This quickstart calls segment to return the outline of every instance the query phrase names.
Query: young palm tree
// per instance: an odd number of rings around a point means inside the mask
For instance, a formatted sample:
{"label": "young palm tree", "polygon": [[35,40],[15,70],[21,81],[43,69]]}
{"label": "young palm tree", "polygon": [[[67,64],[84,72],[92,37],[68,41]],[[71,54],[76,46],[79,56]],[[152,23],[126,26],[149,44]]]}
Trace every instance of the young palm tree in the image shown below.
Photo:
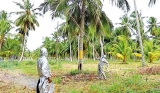
{"label": "young palm tree", "polygon": [[114,48],[115,52],[119,54],[119,56],[120,54],[124,64],[125,63],[127,62],[127,58],[131,52],[131,48],[128,42],[129,41],[127,41],[125,36],[119,36],[118,38],[119,42],[116,44],[114,44]]}
{"label": "young palm tree", "polygon": [[18,57],[20,53],[21,50],[19,49],[21,48],[19,38],[18,36],[13,34],[9,34],[8,36],[7,34],[7,38],[2,49],[1,53],[6,56],[9,57],[9,58],[15,56],[13,57]]}
{"label": "young palm tree", "polygon": [[39,24],[37,20],[37,15],[40,15],[41,17],[41,14],[37,12],[36,13],[36,9],[33,9],[33,7],[34,5],[30,3],[30,0],[22,0],[23,2],[23,4],[16,2],[14,2],[16,5],[20,7],[21,10],[22,8],[22,11],[14,12],[12,12],[20,16],[15,20],[16,27],[17,25],[19,28],[19,34],[20,32],[23,36],[23,43],[22,41],[23,45],[22,43],[23,48],[22,49],[22,53],[20,58],[19,60],[20,62],[23,58],[24,53],[25,49],[27,36],[30,30],[35,30],[35,25],[38,26],[39,26]]}
{"label": "young palm tree", "polygon": [[4,10],[0,12],[0,52],[4,43],[4,40],[6,35],[12,28],[11,23],[12,23],[9,19],[8,21],[8,16],[7,12],[4,11]]}
{"label": "young palm tree", "polygon": [[144,47],[145,45],[144,50],[145,54],[149,60],[150,64],[151,62],[152,64],[153,60],[157,60],[160,56],[160,49],[157,43],[158,42],[153,41],[155,40],[151,40],[149,41],[145,41],[144,43]]}

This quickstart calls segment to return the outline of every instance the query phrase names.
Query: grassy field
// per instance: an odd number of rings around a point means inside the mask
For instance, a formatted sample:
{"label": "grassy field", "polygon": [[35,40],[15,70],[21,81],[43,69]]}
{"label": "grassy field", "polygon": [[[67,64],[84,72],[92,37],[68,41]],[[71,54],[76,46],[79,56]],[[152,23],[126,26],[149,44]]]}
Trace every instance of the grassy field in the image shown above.
{"label": "grassy field", "polygon": [[[84,71],[80,72],[77,70],[78,63],[76,62],[68,62],[60,61],[58,64],[54,61],[49,61],[52,71],[55,75],[56,76],[52,78],[56,86],[56,93],[160,93],[160,61],[155,62],[151,64],[152,63],[147,63],[147,67],[142,67],[140,62],[128,62],[128,64],[123,64],[119,61],[109,61],[110,65],[107,71],[106,72],[107,80],[99,80],[97,76],[97,67],[98,61],[86,60],[84,61],[83,70]],[[36,61],[24,61],[19,63],[17,62],[2,62],[0,63],[0,67],[1,73],[5,74],[2,76],[1,74],[1,77],[8,77],[4,79],[2,78],[0,81],[0,93],[35,93],[35,85],[31,88],[28,83],[32,83],[36,84],[38,78],[36,65]],[[16,80],[20,83],[11,83]]]}

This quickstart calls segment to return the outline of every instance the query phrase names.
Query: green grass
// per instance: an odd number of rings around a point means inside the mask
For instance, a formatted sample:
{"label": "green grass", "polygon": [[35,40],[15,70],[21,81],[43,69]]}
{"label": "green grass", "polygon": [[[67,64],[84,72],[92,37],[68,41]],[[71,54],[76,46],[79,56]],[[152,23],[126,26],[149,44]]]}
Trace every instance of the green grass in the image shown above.
{"label": "green grass", "polygon": [[[147,63],[147,67],[142,67],[142,66],[141,62],[128,62],[128,64],[121,64],[121,62],[117,61],[109,61],[110,65],[108,74],[106,72],[107,80],[97,80],[89,81],[85,80],[76,82],[72,79],[67,82],[64,82],[63,77],[69,74],[73,77],[79,74],[84,74],[82,75],[94,73],[96,76],[97,72],[97,66],[99,61],[98,60],[94,61],[90,60],[85,60],[84,63],[83,67],[83,71],[79,71],[77,70],[78,64],[77,62],[71,62],[61,61],[57,64],[55,60],[54,60],[49,61],[49,63],[53,74],[54,72],[56,76],[52,78],[54,82],[60,86],[59,89],[59,93],[160,93],[160,81],[159,79],[160,75],[143,75],[139,73],[139,69],[160,65],[160,62],[158,61],[152,64],[151,63]],[[17,70],[26,75],[38,77],[37,70],[37,61],[25,61],[21,62],[1,62],[0,65],[0,69],[6,70],[4,69],[13,70]],[[148,78],[148,80],[145,79]]]}

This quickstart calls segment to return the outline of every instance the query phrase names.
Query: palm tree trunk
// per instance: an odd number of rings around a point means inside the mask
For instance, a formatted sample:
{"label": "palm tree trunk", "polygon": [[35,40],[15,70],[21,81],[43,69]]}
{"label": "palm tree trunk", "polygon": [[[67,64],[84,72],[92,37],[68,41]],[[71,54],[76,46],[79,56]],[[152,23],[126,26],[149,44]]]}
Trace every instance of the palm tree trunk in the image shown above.
{"label": "palm tree trunk", "polygon": [[80,49],[79,53],[80,51],[79,55],[79,59],[78,70],[80,70],[80,72],[83,68],[83,39],[84,29],[84,25],[85,11],[85,6],[86,0],[83,0],[82,5],[82,14],[81,23],[80,36],[80,42],[79,51]]}
{"label": "palm tree trunk", "polygon": [[56,39],[56,61],[58,65],[58,39]]}
{"label": "palm tree trunk", "polygon": [[79,47],[80,35],[78,35],[78,62],[79,60]]}
{"label": "palm tree trunk", "polygon": [[150,56],[150,63],[152,63],[152,58]]}
{"label": "palm tree trunk", "polygon": [[93,59],[95,62],[95,50],[94,52],[95,48],[93,43],[92,48],[94,49],[92,50],[93,54]]}
{"label": "palm tree trunk", "polygon": [[[56,38],[57,36],[56,41],[56,61],[58,65],[58,41],[59,43],[58,36],[59,36],[58,33],[58,31],[56,35],[57,35]],[[58,25],[59,25],[57,21],[57,32],[58,30]]]}
{"label": "palm tree trunk", "polygon": [[21,56],[19,60],[19,62],[21,62],[23,58],[25,49],[26,41],[26,33],[25,33],[23,38],[22,51]]}
{"label": "palm tree trunk", "polygon": [[137,26],[139,39],[141,49],[142,57],[142,66],[143,66],[147,65],[145,63],[144,54],[142,41],[141,37],[140,28],[138,17],[137,10],[136,1],[134,0],[134,5],[136,16]]}
{"label": "palm tree trunk", "polygon": [[124,55],[124,58],[123,63],[126,64],[126,55]]}
{"label": "palm tree trunk", "polygon": [[72,63],[72,53],[71,42],[70,43],[70,60]]}
{"label": "palm tree trunk", "polygon": [[2,48],[4,41],[3,43],[4,39],[4,35],[2,35],[0,41],[0,52]]}
{"label": "palm tree trunk", "polygon": [[0,52],[2,48],[2,43],[4,42],[0,41]]}
{"label": "palm tree trunk", "polygon": [[103,47],[102,39],[100,35],[100,39],[101,51],[101,56],[105,55],[104,54]]}

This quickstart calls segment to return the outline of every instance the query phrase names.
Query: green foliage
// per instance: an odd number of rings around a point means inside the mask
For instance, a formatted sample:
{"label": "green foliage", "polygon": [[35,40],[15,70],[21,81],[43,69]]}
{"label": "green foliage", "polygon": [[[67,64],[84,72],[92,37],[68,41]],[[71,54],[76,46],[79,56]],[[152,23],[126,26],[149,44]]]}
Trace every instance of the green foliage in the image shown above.
{"label": "green foliage", "polygon": [[5,62],[0,62],[0,68],[15,69],[13,68],[15,68],[19,66],[19,63],[16,61],[11,62],[9,61],[3,61]]}
{"label": "green foliage", "polygon": [[13,34],[8,34],[5,42],[2,48],[2,50],[0,54],[2,55],[0,56],[8,57],[8,58],[12,56],[17,57],[18,57],[21,51],[21,45],[19,40],[19,36],[17,36]]}
{"label": "green foliage", "polygon": [[[70,62],[60,61],[60,64],[58,64],[57,65],[55,60],[53,60],[49,62],[51,62],[56,63],[55,64],[51,65],[50,66],[53,72],[56,76],[52,78],[55,84],[58,84],[58,86],[64,86],[59,88],[60,90],[60,92],[67,93],[114,93],[159,93],[159,86],[160,82],[156,80],[160,79],[159,78],[157,74],[155,75],[148,75],[147,73],[147,77],[148,79],[146,83],[146,74],[137,74],[137,69],[138,71],[140,63],[130,62],[130,64],[120,64],[116,62],[110,61],[109,60],[110,64],[109,70],[112,72],[109,72],[106,74],[107,78],[107,80],[101,80],[96,79],[96,76],[95,77],[96,80],[90,81],[87,80],[75,82],[75,80],[73,79],[75,76],[79,76],[77,74],[83,75],[84,74],[92,74],[92,72],[95,76],[97,72],[97,63],[93,63],[92,61],[86,62],[87,64],[84,65],[84,71],[80,71],[76,70],[77,64],[77,62]],[[0,68],[3,69],[7,69],[9,72],[10,68],[12,71],[17,70],[21,73],[31,76],[38,76],[37,73],[36,61],[25,61],[19,62],[16,61],[12,62],[0,62]],[[67,74],[72,74],[68,76],[70,77],[65,76]],[[66,77],[66,81],[63,77],[64,76]],[[76,86],[76,90],[75,88],[72,88]],[[138,64],[138,69],[137,67]]]}
{"label": "green foliage", "polygon": [[8,62],[0,62],[0,68],[11,68],[12,66],[12,64]]}
{"label": "green foliage", "polygon": [[160,52],[159,54],[160,49],[158,45],[158,43],[157,43],[153,40],[148,40],[150,41],[145,41],[144,44],[144,50],[146,58],[148,59],[151,64],[153,61],[153,60],[157,60],[160,56]]}
{"label": "green foliage", "polygon": [[160,93],[160,89],[156,88],[158,89],[154,88],[156,89],[152,89],[145,92],[147,93]]}
{"label": "green foliage", "polygon": [[128,42],[126,37],[124,36],[118,36],[119,43],[118,41],[115,45],[114,43],[114,49],[115,47],[114,52],[119,53],[120,56],[121,54],[121,57],[124,63],[126,63],[127,59],[127,57],[130,55],[127,55],[131,53],[131,48]]}
{"label": "green foliage", "polygon": [[91,93],[143,93],[151,89],[149,86],[150,86],[150,84],[144,80],[143,79],[141,75],[137,74],[135,74],[135,75],[123,78],[120,76],[119,75],[115,75],[112,81],[113,82],[107,82],[109,83],[108,85],[106,81],[106,84],[105,82],[101,82],[97,84],[97,83],[90,86],[90,88],[88,92]]}
{"label": "green foliage", "polygon": [[106,86],[102,85],[104,84],[98,83],[100,84],[95,84],[90,86],[89,93],[105,93],[106,91]]}
{"label": "green foliage", "polygon": [[62,77],[60,77],[62,76],[58,77],[55,79],[54,78],[54,82],[57,84],[60,84],[62,81]]}
{"label": "green foliage", "polygon": [[49,60],[49,64],[52,65],[56,65],[57,64],[56,60]]}
{"label": "green foliage", "polygon": [[75,70],[71,70],[70,73],[72,75],[74,75],[82,73],[82,71],[80,71],[77,69]]}
{"label": "green foliage", "polygon": [[35,65],[36,62],[34,61],[30,61],[32,60],[28,61],[24,64],[29,65]]}
{"label": "green foliage", "polygon": [[73,89],[74,90],[70,90],[72,91],[68,93],[84,93],[82,91]]}
{"label": "green foliage", "polygon": [[58,64],[54,59],[53,61],[49,61],[49,65],[50,64],[52,69],[58,69],[56,70],[61,69],[62,69],[63,65],[63,63],[62,62],[58,62]]}
{"label": "green foliage", "polygon": [[82,71],[81,71],[77,69],[73,70],[71,70],[70,73],[72,75],[81,74],[85,74],[94,73],[88,70]]}

